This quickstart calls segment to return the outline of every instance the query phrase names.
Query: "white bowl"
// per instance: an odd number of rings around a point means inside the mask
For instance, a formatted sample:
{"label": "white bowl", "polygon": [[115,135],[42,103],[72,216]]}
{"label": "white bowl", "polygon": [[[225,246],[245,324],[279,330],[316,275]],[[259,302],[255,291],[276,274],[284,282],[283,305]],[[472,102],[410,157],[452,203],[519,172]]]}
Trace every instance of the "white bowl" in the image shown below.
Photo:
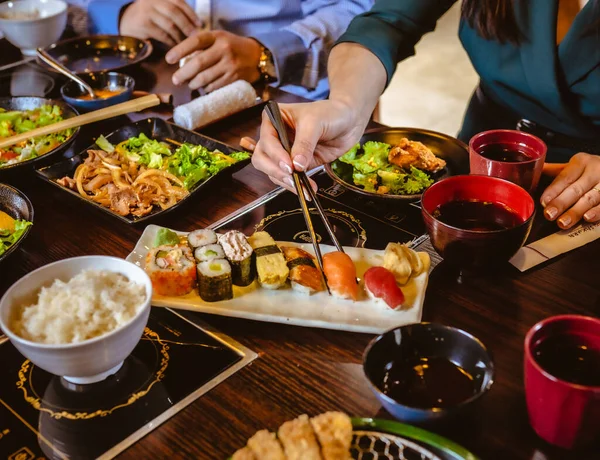
{"label": "white bowl", "polygon": [[[24,55],[34,56],[38,47],[44,48],[58,41],[67,26],[67,3],[61,0],[20,0],[6,2],[0,5],[0,30],[10,43],[19,48]],[[34,19],[8,19],[4,16],[26,12],[30,13],[36,10],[40,16]]]}
{"label": "white bowl", "polygon": [[[122,259],[104,256],[84,256],[59,261],[42,267],[26,275],[9,288],[0,301],[0,327],[16,348],[28,359],[42,369],[77,384],[94,383],[103,380],[119,370],[123,362],[136,346],[142,335],[148,319],[152,295],[151,280],[143,269]],[[145,304],[130,322],[104,335],[78,343],[70,344],[42,344],[23,339],[10,330],[8,326],[14,308],[23,304],[35,302],[41,287],[49,286],[57,279],[67,281],[86,269],[103,270],[121,273],[130,280],[145,285],[146,295]]]}

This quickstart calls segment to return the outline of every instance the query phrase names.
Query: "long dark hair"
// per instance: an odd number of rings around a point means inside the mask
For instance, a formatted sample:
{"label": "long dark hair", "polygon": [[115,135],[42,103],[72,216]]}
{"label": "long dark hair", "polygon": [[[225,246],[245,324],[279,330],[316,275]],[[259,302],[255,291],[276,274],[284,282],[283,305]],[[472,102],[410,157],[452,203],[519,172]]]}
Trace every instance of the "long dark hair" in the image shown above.
{"label": "long dark hair", "polygon": [[[524,36],[516,20],[515,11],[515,3],[522,0],[463,0],[462,7],[462,14],[471,27],[475,28],[483,38],[496,40],[502,43],[509,43],[518,44],[524,40]],[[600,30],[600,20],[593,24],[590,32]],[[596,3],[595,8],[600,8],[600,1],[594,0],[589,0]]]}

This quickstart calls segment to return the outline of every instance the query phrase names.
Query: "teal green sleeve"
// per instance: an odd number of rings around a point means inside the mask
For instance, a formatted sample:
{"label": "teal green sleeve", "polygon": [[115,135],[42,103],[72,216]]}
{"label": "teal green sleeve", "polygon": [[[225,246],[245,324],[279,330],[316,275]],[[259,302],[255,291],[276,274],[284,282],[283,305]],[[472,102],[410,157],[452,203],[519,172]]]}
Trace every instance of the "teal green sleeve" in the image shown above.
{"label": "teal green sleeve", "polygon": [[437,20],[458,0],[377,0],[372,9],[368,12],[358,16],[353,20],[345,33],[340,38],[337,43],[350,42],[357,43],[368,49],[379,58],[386,70],[388,85],[396,68],[397,63],[414,54],[414,47],[423,35],[434,30]]}

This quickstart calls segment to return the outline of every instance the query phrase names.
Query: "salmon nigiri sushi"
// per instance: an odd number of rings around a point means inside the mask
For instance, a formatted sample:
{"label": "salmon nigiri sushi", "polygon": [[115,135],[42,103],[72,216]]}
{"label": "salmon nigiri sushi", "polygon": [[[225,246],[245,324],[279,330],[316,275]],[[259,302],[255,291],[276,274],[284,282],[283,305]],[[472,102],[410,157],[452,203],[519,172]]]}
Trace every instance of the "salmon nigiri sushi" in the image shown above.
{"label": "salmon nigiri sushi", "polygon": [[327,283],[332,294],[338,297],[345,299],[357,300],[358,296],[358,285],[356,279],[356,268],[351,258],[343,252],[335,251],[323,255],[323,269],[327,279]]}

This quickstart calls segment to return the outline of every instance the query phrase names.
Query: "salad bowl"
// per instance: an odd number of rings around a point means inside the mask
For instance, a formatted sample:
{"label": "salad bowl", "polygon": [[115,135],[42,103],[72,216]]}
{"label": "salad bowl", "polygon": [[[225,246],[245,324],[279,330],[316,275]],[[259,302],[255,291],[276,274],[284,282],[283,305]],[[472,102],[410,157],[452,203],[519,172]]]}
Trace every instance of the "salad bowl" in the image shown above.
{"label": "salad bowl", "polygon": [[[446,177],[462,174],[469,174],[469,153],[467,145],[455,138],[438,132],[415,128],[393,128],[383,127],[367,130],[359,142],[361,146],[370,141],[379,142],[391,145],[398,145],[403,138],[422,143],[431,150],[436,157],[443,159],[447,166],[437,173],[428,173],[431,179],[436,182]],[[400,202],[411,202],[418,201],[421,197],[423,190],[419,193],[407,194],[396,194],[388,193],[384,194],[365,190],[363,186],[356,184],[353,178],[353,167],[338,160],[324,166],[325,171],[336,184],[351,192],[373,199]]]}
{"label": "salad bowl", "polygon": [[14,219],[23,223],[14,229],[16,230],[5,237],[0,236],[0,264],[12,253],[13,253],[24,240],[30,232],[34,214],[33,206],[27,196],[17,189],[11,186],[0,183],[0,211],[4,212]]}
{"label": "salad bowl", "polygon": [[[14,97],[0,98],[0,122],[5,117],[10,118],[10,112],[18,111],[23,112],[36,109],[45,106],[58,106],[61,110],[63,119],[75,117],[80,114],[75,109],[61,100],[49,99],[40,97],[20,96]],[[14,163],[6,164],[2,165],[2,161],[0,161],[0,178],[13,174],[18,170],[22,171],[29,168],[33,165],[37,166],[48,161],[51,157],[67,148],[73,141],[81,129],[76,127],[72,132],[70,136],[64,139],[58,137],[61,133],[52,134],[45,136],[36,142],[54,141],[58,139],[60,142],[48,151],[38,156],[33,156],[27,159]],[[56,118],[56,114],[50,113],[44,116],[49,122],[32,127],[37,127],[54,123],[51,119]],[[5,137],[2,132],[2,126],[0,123],[0,138]]]}

